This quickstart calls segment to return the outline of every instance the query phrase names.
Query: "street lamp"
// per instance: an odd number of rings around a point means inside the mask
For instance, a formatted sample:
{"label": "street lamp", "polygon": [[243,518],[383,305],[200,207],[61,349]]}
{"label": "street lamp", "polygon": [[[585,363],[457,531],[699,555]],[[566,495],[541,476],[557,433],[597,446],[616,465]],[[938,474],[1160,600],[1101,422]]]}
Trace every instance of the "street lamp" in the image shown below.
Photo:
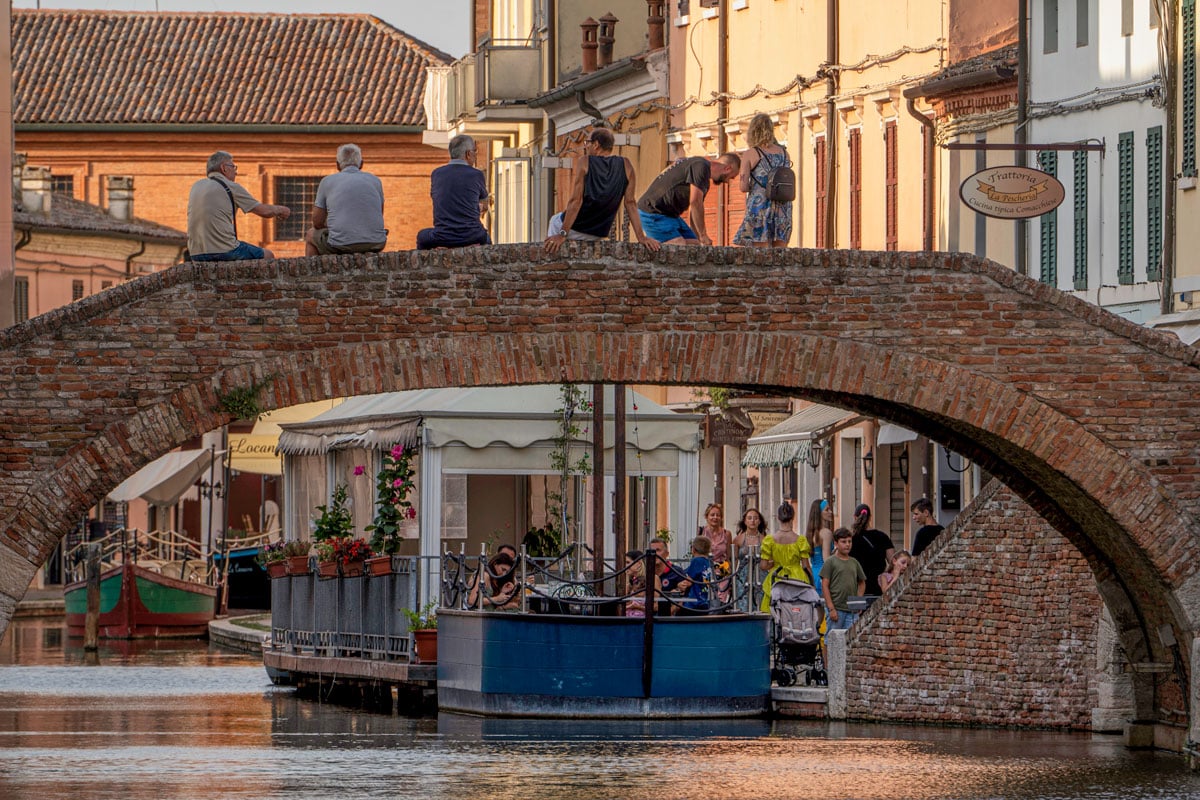
{"label": "street lamp", "polygon": [[873,482],[874,471],[873,473],[874,459],[873,452],[869,449],[866,454],[862,457],[862,461],[864,476],[867,482]]}
{"label": "street lamp", "polygon": [[898,457],[898,465],[900,476],[903,481],[907,482],[909,478],[909,461],[908,446],[906,442],[904,449]]}
{"label": "street lamp", "polygon": [[815,470],[819,468],[821,463],[823,452],[826,446],[821,440],[813,440],[810,446],[809,455],[808,459],[811,467]]}

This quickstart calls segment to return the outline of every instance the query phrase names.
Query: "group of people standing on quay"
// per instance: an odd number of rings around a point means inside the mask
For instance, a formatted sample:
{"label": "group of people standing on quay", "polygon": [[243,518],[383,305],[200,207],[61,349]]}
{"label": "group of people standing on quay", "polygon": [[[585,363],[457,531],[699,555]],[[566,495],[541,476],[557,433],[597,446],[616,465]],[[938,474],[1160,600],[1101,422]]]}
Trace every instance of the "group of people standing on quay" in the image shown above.
{"label": "group of people standing on quay", "polygon": [[[614,132],[601,126],[592,130],[584,145],[584,153],[573,160],[570,195],[564,209],[551,218],[544,248],[556,254],[564,242],[608,239],[618,212],[624,206],[634,237],[653,252],[663,245],[711,245],[705,222],[705,201],[711,187],[737,179],[739,189],[747,195],[745,217],[734,237],[735,245],[784,248],[790,239],[795,180],[787,150],[775,139],[771,117],[758,113],[749,124],[746,137],[749,147],[742,155],[727,153],[714,158],[699,156],[680,158],[655,178],[639,199],[636,195],[637,178],[630,159],[614,154]],[[336,153],[337,172],[321,179],[311,211],[311,226],[305,233],[306,255],[380,252],[385,247],[388,233],[383,216],[385,201],[381,180],[362,169],[363,155],[357,144],[343,144]],[[236,181],[237,166],[231,153],[219,150],[208,159],[205,178],[193,184],[188,200],[188,255],[192,261],[229,261],[273,258],[273,252],[238,239],[237,209],[268,219],[286,220],[293,212],[287,206],[262,203]],[[481,221],[490,203],[485,176],[476,166],[478,154],[474,138],[460,134],[449,141],[449,161],[430,175],[434,226],[419,231],[416,242],[418,250],[491,244],[490,236]]]}

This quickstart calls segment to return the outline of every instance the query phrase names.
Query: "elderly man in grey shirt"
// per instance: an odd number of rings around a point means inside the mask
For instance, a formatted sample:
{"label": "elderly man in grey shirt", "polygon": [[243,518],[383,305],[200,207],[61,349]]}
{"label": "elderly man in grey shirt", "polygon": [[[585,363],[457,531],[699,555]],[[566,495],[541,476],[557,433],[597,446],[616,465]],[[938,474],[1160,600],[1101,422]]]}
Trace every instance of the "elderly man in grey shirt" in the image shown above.
{"label": "elderly man in grey shirt", "polygon": [[231,261],[274,258],[271,251],[238,239],[236,209],[268,219],[286,219],[290,214],[290,209],[284,206],[261,203],[235,180],[238,170],[232,155],[225,151],[216,151],[208,160],[206,168],[207,177],[196,182],[190,190],[187,210],[189,255],[192,261]]}
{"label": "elderly man in grey shirt", "polygon": [[312,212],[312,228],[306,233],[306,255],[379,252],[385,247],[388,233],[383,218],[384,199],[381,181],[375,176],[362,170],[362,151],[356,144],[344,144],[337,149],[337,163],[340,172],[324,177],[319,185]]}

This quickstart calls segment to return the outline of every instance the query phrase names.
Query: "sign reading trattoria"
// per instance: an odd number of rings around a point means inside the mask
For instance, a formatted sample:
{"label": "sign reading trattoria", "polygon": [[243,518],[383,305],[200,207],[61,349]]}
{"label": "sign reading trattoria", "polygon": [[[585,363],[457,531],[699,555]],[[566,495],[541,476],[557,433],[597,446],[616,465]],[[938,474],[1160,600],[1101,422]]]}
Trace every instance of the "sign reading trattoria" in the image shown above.
{"label": "sign reading trattoria", "polygon": [[1018,219],[1036,217],[1053,210],[1064,201],[1065,193],[1064,187],[1055,177],[1034,168],[1009,165],[988,168],[972,174],[960,185],[960,197],[965,204],[980,214],[999,219]]}

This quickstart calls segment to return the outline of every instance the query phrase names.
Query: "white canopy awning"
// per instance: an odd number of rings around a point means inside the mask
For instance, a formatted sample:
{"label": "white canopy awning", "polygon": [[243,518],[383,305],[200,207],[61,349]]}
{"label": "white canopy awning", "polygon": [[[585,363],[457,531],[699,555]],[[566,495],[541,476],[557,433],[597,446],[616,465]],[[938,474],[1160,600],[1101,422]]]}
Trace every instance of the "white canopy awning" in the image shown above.
{"label": "white canopy awning", "polygon": [[[553,385],[519,387],[419,390],[351,398],[336,408],[305,423],[285,424],[278,450],[287,455],[319,454],[339,449],[385,447],[397,442],[415,446],[420,428],[424,428],[424,445],[439,448],[461,446],[474,451],[500,447],[513,453],[552,443],[559,434],[560,387]],[[699,450],[701,415],[676,413],[632,392],[626,402],[626,430],[631,457],[664,448],[687,451]],[[613,441],[613,389],[608,386],[605,399],[605,438]],[[591,414],[580,411],[575,423],[583,430],[591,425]],[[590,448],[590,435],[581,434],[577,445]],[[545,456],[540,453],[532,460],[544,467]],[[521,467],[532,467],[530,458],[521,458]],[[500,468],[494,452],[490,458],[493,468]],[[631,472],[637,463],[628,461]],[[455,459],[462,464],[465,453]]]}
{"label": "white canopy awning", "polygon": [[108,496],[112,501],[125,502],[138,498],[142,498],[155,505],[167,506],[174,505],[209,469],[213,454],[210,449],[172,451],[146,465],[111,491]]}
{"label": "white canopy awning", "polygon": [[790,465],[796,463],[811,463],[811,440],[823,430],[837,424],[850,417],[853,413],[837,408],[815,404],[803,409],[777,425],[748,440],[746,454],[741,461],[743,466],[773,467]]}
{"label": "white canopy awning", "polygon": [[900,426],[891,424],[883,424],[880,429],[877,439],[877,445],[881,446],[899,444],[917,439],[918,435],[911,431]]}

